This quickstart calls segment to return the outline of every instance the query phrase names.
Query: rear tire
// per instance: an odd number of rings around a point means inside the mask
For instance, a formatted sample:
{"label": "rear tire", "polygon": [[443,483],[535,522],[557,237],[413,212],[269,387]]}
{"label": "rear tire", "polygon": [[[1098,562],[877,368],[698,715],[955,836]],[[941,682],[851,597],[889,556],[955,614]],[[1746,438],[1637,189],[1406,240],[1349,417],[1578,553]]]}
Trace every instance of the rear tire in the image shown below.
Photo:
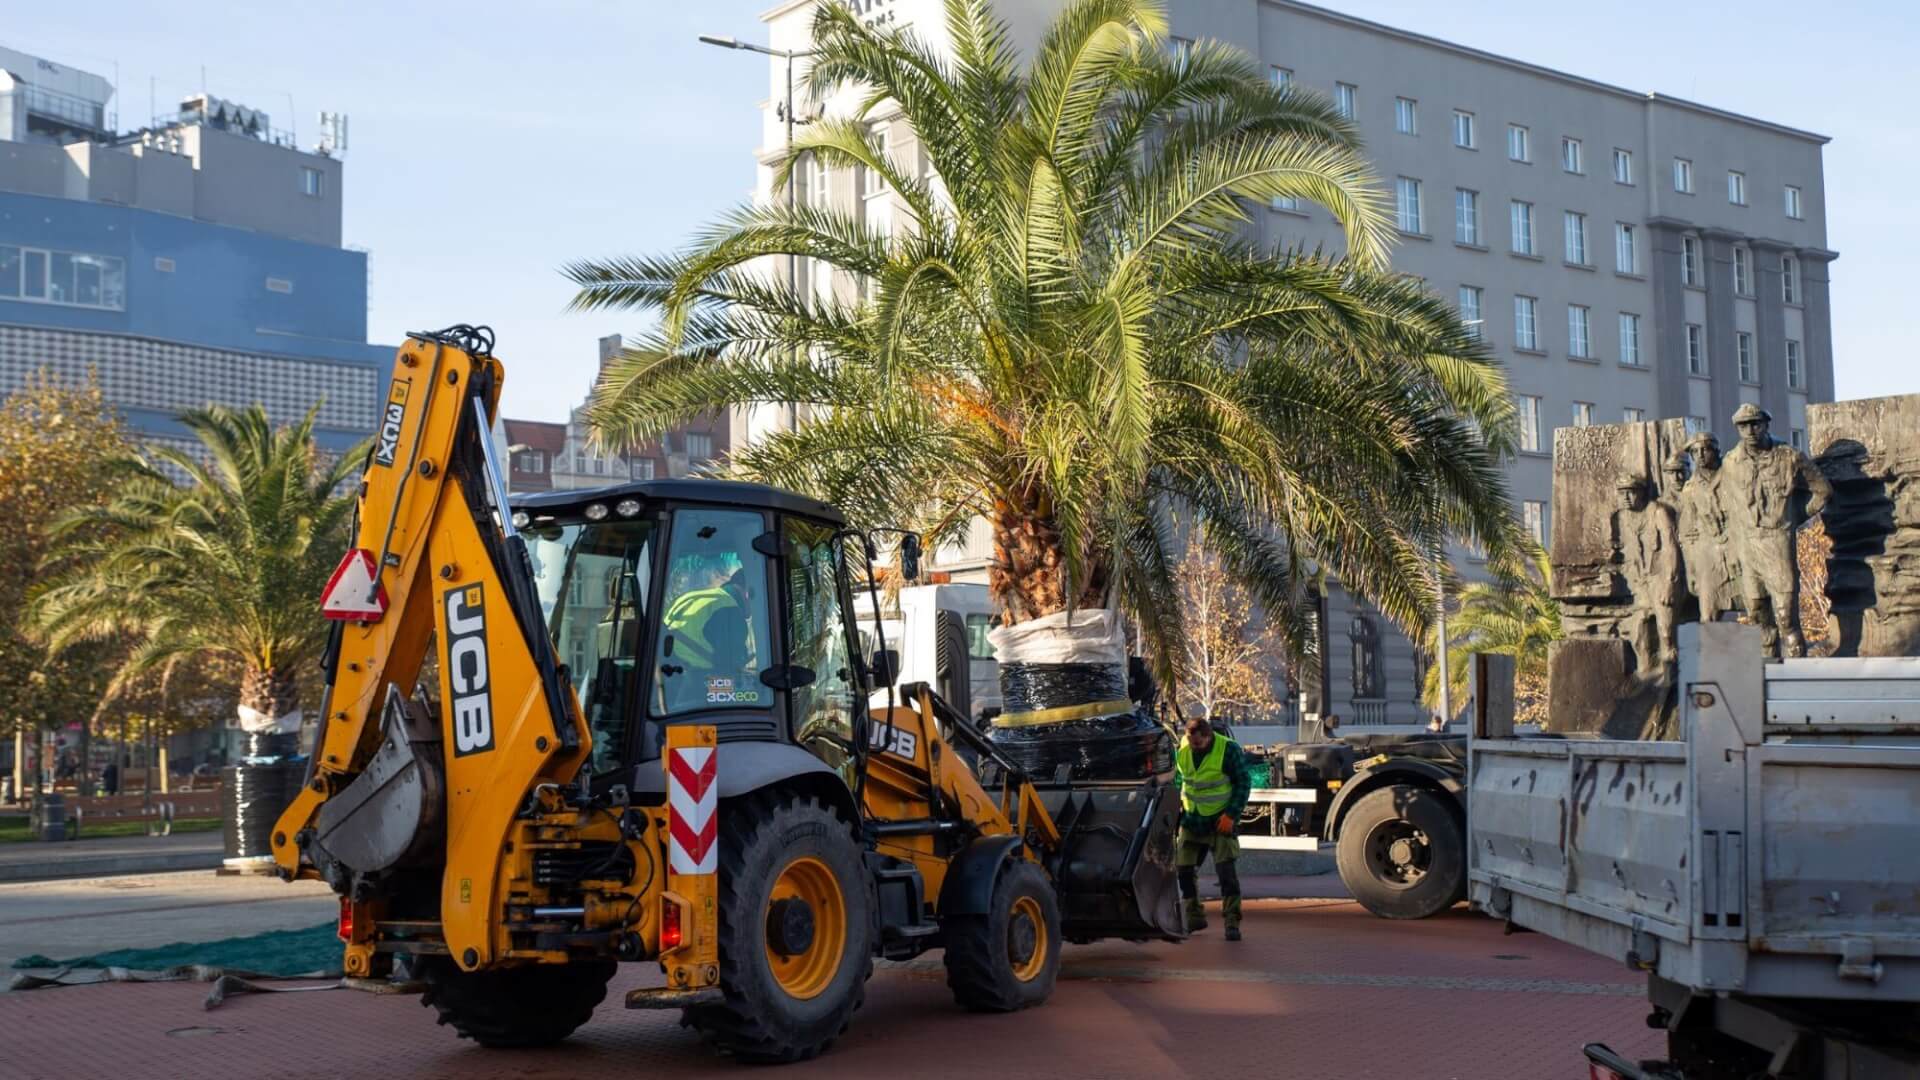
{"label": "rear tire", "polygon": [[611,959],[548,965],[530,965],[473,972],[460,971],[448,958],[436,957],[420,966],[420,973],[427,985],[421,1004],[437,1009],[441,1025],[451,1025],[462,1038],[469,1038],[488,1048],[530,1048],[550,1045],[564,1039],[590,1019],[618,965]]}
{"label": "rear tire", "polygon": [[686,1009],[685,1020],[717,1047],[743,1061],[769,1063],[801,1061],[816,1056],[844,1031],[864,999],[864,985],[872,970],[872,906],[870,884],[849,825],[817,800],[785,791],[721,809],[718,932],[721,984],[725,1002]]}
{"label": "rear tire", "polygon": [[1050,996],[1057,980],[1061,942],[1059,905],[1053,885],[1039,866],[1015,856],[1000,870],[988,915],[954,915],[942,920],[948,986],[961,1006],[975,1012],[1010,1012],[1040,1004]]}
{"label": "rear tire", "polygon": [[1359,903],[1375,916],[1392,919],[1421,919],[1451,907],[1464,893],[1466,876],[1464,839],[1460,824],[1440,795],[1423,788],[1396,784],[1364,794],[1341,822],[1335,856],[1341,879]]}

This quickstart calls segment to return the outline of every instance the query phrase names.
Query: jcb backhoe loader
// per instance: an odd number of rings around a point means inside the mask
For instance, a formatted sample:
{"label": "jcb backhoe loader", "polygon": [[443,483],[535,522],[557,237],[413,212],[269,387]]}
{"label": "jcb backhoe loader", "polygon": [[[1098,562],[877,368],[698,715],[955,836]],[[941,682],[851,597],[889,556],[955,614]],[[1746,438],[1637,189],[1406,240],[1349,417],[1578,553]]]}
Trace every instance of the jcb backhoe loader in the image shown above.
{"label": "jcb backhoe loader", "polygon": [[[1176,796],[1162,782],[1092,785],[1027,777],[923,684],[901,687],[904,704],[871,710],[868,695],[893,683],[889,652],[860,655],[851,599],[859,559],[871,583],[874,545],[830,506],[770,487],[705,480],[646,482],[508,500],[489,433],[504,376],[487,331],[463,327],[411,337],[400,351],[359,496],[356,540],[321,603],[335,626],[325,660],[329,688],[309,777],[272,836],[282,876],[325,879],[339,894],[345,971],[379,978],[404,956],[446,1024],[488,1046],[534,1046],[563,1038],[589,1018],[620,961],[657,960],[666,982],[628,993],[629,1007],[674,1008],[721,1048],[747,1060],[796,1061],[825,1049],[861,1004],[872,962],[943,947],[950,988],[963,1007],[1001,1012],[1039,1003],[1053,988],[1062,940],[1180,936],[1171,865]],[[438,665],[436,696],[420,685],[430,649]]]}

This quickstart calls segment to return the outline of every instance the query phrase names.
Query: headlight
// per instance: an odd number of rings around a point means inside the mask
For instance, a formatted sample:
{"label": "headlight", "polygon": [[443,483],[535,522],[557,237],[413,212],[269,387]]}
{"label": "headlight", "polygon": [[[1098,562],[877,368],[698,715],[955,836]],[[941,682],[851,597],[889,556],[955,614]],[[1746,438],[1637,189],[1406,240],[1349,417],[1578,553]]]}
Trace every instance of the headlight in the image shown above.
{"label": "headlight", "polygon": [[528,514],[523,511],[515,511],[510,515],[510,520],[513,526],[517,530],[523,530],[527,528],[531,520]]}
{"label": "headlight", "polygon": [[630,518],[635,516],[641,511],[641,503],[637,500],[629,498],[616,503],[615,510],[621,517]]}
{"label": "headlight", "polygon": [[584,515],[589,521],[600,522],[608,517],[608,509],[605,504],[594,503],[585,508]]}

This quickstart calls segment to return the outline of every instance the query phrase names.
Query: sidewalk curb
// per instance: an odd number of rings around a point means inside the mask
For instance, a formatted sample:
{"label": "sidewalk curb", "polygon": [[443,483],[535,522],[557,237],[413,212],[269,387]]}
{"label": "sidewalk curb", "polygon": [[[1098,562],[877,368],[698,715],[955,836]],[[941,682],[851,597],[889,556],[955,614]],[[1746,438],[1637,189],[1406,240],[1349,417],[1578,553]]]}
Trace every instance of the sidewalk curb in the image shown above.
{"label": "sidewalk curb", "polygon": [[119,875],[219,868],[223,861],[222,849],[72,858],[38,863],[0,865],[0,883],[86,878]]}

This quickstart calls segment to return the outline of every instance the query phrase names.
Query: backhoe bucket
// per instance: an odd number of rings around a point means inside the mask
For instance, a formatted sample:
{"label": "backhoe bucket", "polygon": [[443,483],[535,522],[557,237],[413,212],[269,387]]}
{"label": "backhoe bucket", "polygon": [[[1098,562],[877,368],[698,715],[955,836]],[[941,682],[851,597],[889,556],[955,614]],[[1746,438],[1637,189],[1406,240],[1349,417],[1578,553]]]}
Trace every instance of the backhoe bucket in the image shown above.
{"label": "backhoe bucket", "polygon": [[1074,785],[1054,788],[1037,786],[1038,793],[1052,815],[1063,840],[1052,867],[1062,911],[1062,932],[1067,940],[1080,943],[1113,936],[1134,941],[1153,939],[1181,940],[1184,936],[1174,862],[1179,800],[1173,785],[1152,778],[1140,783]]}

